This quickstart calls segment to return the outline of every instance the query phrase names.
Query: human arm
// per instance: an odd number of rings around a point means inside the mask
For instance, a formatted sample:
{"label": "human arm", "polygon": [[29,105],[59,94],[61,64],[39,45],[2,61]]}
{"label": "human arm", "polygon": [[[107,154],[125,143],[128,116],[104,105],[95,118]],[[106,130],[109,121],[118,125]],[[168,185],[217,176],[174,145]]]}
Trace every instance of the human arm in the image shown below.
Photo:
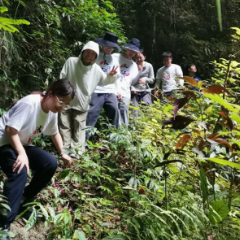
{"label": "human arm", "polygon": [[[175,73],[176,77],[181,78],[183,77],[183,73],[181,67],[177,65],[176,66]],[[184,85],[184,80],[182,79],[178,79],[179,84],[183,87]]]}
{"label": "human arm", "polygon": [[52,142],[53,140],[54,145],[56,148],[58,153],[65,162],[69,165],[70,165],[72,161],[71,157],[65,154],[63,154],[63,143],[61,135],[59,133],[55,133],[57,134],[51,135]]}
{"label": "human arm", "polygon": [[[160,88],[161,90],[162,81],[161,72],[158,70],[156,77],[155,87],[154,85],[155,88]],[[155,98],[158,98],[158,91],[155,91],[154,94]]]}
{"label": "human arm", "polygon": [[5,127],[5,132],[10,142],[10,143],[18,155],[16,160],[14,164],[13,165],[13,171],[15,171],[19,166],[18,173],[20,173],[24,166],[25,168],[26,166],[27,174],[29,174],[29,163],[28,158],[26,154],[25,150],[21,142],[19,137],[18,132],[15,128],[8,126]]}
{"label": "human arm", "polygon": [[68,77],[68,64],[69,60],[67,60],[64,65],[60,73],[60,79],[67,79]]}
{"label": "human arm", "polygon": [[101,69],[101,77],[100,81],[98,85],[101,86],[103,86],[114,83],[116,81],[117,77],[117,72],[118,66],[113,66],[113,67],[110,72],[109,71],[106,75]]}

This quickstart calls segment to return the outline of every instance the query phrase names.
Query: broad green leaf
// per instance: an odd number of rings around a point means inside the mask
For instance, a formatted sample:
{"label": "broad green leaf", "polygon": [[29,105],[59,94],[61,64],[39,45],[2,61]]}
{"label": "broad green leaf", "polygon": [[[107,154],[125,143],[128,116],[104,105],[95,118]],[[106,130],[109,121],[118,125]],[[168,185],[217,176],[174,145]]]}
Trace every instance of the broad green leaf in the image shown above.
{"label": "broad green leaf", "polygon": [[209,217],[209,219],[213,224],[217,224],[225,219],[228,215],[229,211],[228,206],[224,204],[224,202],[218,199],[214,201],[213,201],[210,206]]}
{"label": "broad green leaf", "polygon": [[240,170],[240,164],[233,162],[232,162],[225,160],[217,158],[208,158],[208,160],[222,165],[226,165],[234,168],[239,168]]}
{"label": "broad green leaf", "polygon": [[232,119],[238,123],[239,125],[240,123],[240,116],[236,114],[231,113],[231,115],[230,115]]}
{"label": "broad green leaf", "polygon": [[66,169],[64,170],[58,175],[58,179],[62,179],[66,178],[69,174],[70,173],[70,169]]}
{"label": "broad green leaf", "polygon": [[8,8],[4,6],[3,6],[1,7],[0,8],[0,13],[2,13],[8,11]]}
{"label": "broad green leaf", "polygon": [[216,102],[223,106],[230,111],[237,113],[239,113],[239,110],[234,107],[233,104],[230,103],[223,99],[218,95],[214,94],[216,95],[205,93],[204,96],[205,96],[211,99],[211,100]]}
{"label": "broad green leaf", "polygon": [[74,234],[73,239],[83,240],[87,240],[86,236],[85,238],[85,233],[82,231],[75,230]]}

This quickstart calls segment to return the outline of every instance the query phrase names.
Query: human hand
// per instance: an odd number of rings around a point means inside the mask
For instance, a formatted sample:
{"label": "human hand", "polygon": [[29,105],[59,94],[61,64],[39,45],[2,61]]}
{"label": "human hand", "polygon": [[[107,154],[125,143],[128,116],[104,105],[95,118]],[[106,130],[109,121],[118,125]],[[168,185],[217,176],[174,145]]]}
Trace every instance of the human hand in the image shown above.
{"label": "human hand", "polygon": [[118,66],[115,67],[114,65],[112,69],[109,73],[109,75],[114,76],[117,72],[117,70]]}
{"label": "human hand", "polygon": [[72,158],[68,155],[66,154],[62,154],[61,157],[65,162],[66,167],[67,166],[70,166],[72,162]]}
{"label": "human hand", "polygon": [[159,98],[158,93],[158,92],[157,90],[154,94],[155,99],[156,98]]}
{"label": "human hand", "polygon": [[14,164],[13,165],[13,173],[19,166],[18,172],[16,173],[20,173],[24,166],[25,168],[26,166],[27,174],[29,174],[29,163],[28,158],[26,154],[27,153],[20,153],[17,158]]}
{"label": "human hand", "polygon": [[132,94],[136,94],[136,91],[134,90],[131,91]]}
{"label": "human hand", "polygon": [[142,71],[143,67],[143,65],[138,65],[138,70],[141,71]]}
{"label": "human hand", "polygon": [[139,84],[145,84],[146,82],[147,81],[143,78],[140,78],[139,80]]}
{"label": "human hand", "polygon": [[119,92],[117,95],[117,99],[118,101],[122,100],[122,96]]}

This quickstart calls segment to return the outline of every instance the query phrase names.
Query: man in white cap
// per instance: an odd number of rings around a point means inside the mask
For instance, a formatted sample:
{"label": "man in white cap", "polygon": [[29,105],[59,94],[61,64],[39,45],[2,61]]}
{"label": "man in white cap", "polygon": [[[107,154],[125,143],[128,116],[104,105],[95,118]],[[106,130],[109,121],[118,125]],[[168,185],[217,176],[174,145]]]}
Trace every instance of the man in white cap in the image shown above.
{"label": "man in white cap", "polygon": [[115,53],[112,55],[119,63],[121,75],[121,78],[118,78],[116,82],[119,95],[119,107],[121,118],[121,123],[125,124],[127,126],[129,123],[129,107],[131,95],[130,88],[130,86],[134,85],[137,82],[142,70],[142,66],[137,67],[137,64],[131,59],[138,53],[140,53],[140,42],[137,38],[132,38],[127,44],[123,45],[123,48],[125,48],[125,52],[120,54],[119,53]]}
{"label": "man in white cap", "polygon": [[[87,117],[86,126],[95,126],[101,110],[103,107],[106,115],[110,122],[113,126],[118,127],[119,117],[118,111],[118,107],[117,92],[116,86],[113,82],[113,84],[109,84],[104,86],[98,86],[92,95],[92,96]],[[100,51],[99,56],[96,62],[106,74],[108,72],[115,66],[117,66],[120,64],[112,57],[111,53],[115,48],[119,53],[121,50],[117,43],[118,38],[115,34],[111,33],[106,33],[104,37],[95,39],[95,41],[100,45]],[[89,139],[89,134],[87,134],[86,138]]]}
{"label": "man in white cap", "polygon": [[59,129],[63,139],[63,143],[65,148],[69,148],[71,145],[71,139],[79,145],[79,149],[78,153],[81,154],[85,149],[85,138],[86,118],[89,104],[91,100],[91,95],[95,90],[98,85],[102,86],[113,83],[115,82],[116,78],[114,75],[117,73],[117,67],[112,67],[106,75],[102,70],[96,63],[99,53],[99,45],[93,41],[89,41],[83,48],[79,57],[71,57],[66,61],[60,74],[60,79],[68,79],[72,84],[75,89],[76,93],[76,97],[71,101],[70,107],[66,108],[59,116]]}

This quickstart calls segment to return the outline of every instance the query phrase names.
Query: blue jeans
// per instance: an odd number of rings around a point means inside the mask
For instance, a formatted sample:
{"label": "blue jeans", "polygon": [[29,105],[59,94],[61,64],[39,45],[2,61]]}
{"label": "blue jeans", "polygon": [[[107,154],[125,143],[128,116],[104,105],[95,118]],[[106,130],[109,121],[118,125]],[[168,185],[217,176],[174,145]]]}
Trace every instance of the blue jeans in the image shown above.
{"label": "blue jeans", "polygon": [[17,173],[18,169],[13,173],[12,167],[16,160],[18,155],[10,144],[0,147],[0,165],[2,170],[7,176],[7,180],[5,181],[3,194],[7,199],[11,211],[8,211],[7,216],[1,216],[0,221],[0,226],[9,225],[13,222],[18,213],[19,208],[21,200],[23,196],[27,199],[31,199],[38,193],[49,183],[55,172],[57,168],[57,160],[54,156],[47,152],[41,149],[34,146],[24,146],[27,155],[29,160],[29,166],[34,172],[34,174],[31,181],[27,187],[25,187],[27,179],[27,172],[24,166],[20,173]]}

